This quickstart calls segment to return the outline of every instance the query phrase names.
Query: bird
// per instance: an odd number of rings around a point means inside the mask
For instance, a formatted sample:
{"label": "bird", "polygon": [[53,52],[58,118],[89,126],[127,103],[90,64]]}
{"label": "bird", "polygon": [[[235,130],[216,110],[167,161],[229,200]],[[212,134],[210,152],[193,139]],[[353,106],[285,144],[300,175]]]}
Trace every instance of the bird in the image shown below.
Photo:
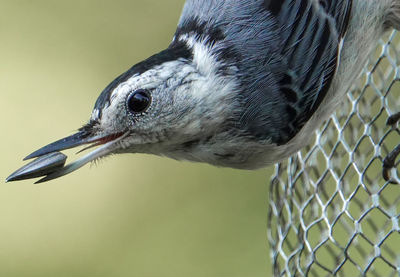
{"label": "bird", "polygon": [[[400,28],[400,0],[186,0],[176,31],[169,46],[164,50],[136,64],[113,80],[101,93],[95,104],[89,120],[76,133],[48,145],[30,154],[24,159],[41,158],[34,168],[26,166],[33,174],[26,174],[26,168],[10,176],[7,181],[44,176],[39,182],[48,181],[70,173],[88,163],[112,154],[127,153],[145,153],[168,157],[173,159],[207,163],[215,166],[251,170],[269,166],[283,160],[297,152],[308,143],[314,131],[334,112],[357,77],[380,38],[387,31]],[[54,157],[54,153],[86,144],[85,151],[93,147],[97,148],[64,167],[65,156]]]}

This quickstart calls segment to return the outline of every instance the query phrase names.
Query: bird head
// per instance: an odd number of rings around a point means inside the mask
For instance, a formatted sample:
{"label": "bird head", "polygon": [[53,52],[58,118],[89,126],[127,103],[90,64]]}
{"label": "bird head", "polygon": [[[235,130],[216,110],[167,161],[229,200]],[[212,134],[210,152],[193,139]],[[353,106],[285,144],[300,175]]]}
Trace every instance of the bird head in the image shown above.
{"label": "bird head", "polygon": [[233,92],[235,83],[232,77],[223,76],[218,72],[220,68],[219,64],[209,47],[201,42],[186,40],[177,40],[172,43],[169,48],[157,54],[134,66],[118,77],[103,90],[96,102],[89,121],[74,134],[50,144],[30,154],[26,159],[41,157],[47,154],[83,145],[88,146],[81,151],[94,147],[98,147],[74,162],[48,175],[43,181],[53,179],[69,173],[89,162],[111,154],[124,153],[150,153],[180,159],[213,163],[213,158],[208,157],[208,146],[215,137],[224,133],[233,115],[235,100]]}

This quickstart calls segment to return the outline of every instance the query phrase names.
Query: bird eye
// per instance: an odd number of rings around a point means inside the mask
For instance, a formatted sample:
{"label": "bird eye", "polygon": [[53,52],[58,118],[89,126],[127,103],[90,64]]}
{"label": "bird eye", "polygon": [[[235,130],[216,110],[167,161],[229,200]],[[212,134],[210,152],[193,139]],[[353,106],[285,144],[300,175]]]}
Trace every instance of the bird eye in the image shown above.
{"label": "bird eye", "polygon": [[147,90],[141,89],[139,89],[130,94],[127,100],[127,106],[130,112],[135,113],[139,113],[143,112],[149,107],[151,100],[150,94]]}

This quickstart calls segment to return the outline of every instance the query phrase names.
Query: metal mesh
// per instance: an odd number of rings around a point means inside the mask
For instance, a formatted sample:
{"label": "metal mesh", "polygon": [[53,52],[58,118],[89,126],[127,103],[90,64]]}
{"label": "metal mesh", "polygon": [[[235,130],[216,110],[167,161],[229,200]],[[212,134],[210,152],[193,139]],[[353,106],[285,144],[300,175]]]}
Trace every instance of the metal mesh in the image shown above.
{"label": "metal mesh", "polygon": [[400,111],[400,72],[397,65],[400,64],[400,36],[394,32],[381,40],[376,51],[372,56],[362,75],[348,94],[345,101],[331,118],[316,132],[313,143],[282,164],[277,165],[270,189],[269,238],[271,245],[271,252],[275,276],[400,276],[400,186],[387,181],[382,177],[382,167],[384,158],[400,143],[400,131],[397,126],[387,126],[386,122],[389,116]]}

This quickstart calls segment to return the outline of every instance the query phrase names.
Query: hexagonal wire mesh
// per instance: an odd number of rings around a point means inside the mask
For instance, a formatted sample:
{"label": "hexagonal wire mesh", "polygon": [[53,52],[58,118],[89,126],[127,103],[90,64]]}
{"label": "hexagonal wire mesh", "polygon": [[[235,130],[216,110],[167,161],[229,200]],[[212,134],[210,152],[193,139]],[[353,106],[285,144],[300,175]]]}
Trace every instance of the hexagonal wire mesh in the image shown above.
{"label": "hexagonal wire mesh", "polygon": [[314,142],[284,163],[277,165],[270,189],[269,236],[275,276],[400,276],[400,185],[385,181],[382,175],[383,160],[400,142],[400,130],[395,126],[390,127],[385,124],[390,115],[400,111],[400,84],[396,81],[400,79],[400,35],[393,32],[381,40],[376,51],[341,107],[315,134]]}

